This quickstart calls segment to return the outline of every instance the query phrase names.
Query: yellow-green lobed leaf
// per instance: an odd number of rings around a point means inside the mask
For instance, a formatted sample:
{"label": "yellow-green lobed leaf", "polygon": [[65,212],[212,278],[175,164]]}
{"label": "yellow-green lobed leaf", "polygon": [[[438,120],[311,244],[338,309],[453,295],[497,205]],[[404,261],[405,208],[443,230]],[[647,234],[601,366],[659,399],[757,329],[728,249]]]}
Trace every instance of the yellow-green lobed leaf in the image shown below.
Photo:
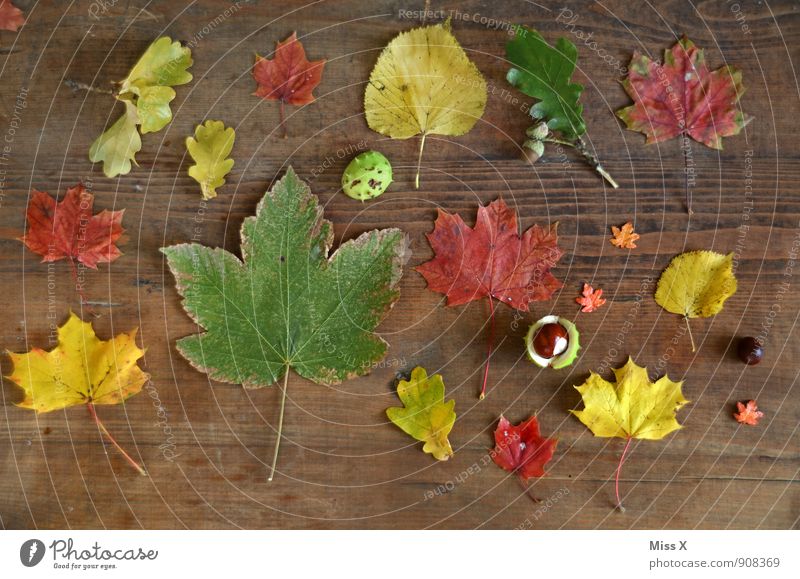
{"label": "yellow-green lobed leaf", "polygon": [[234,160],[228,157],[234,144],[235,132],[233,128],[226,128],[221,121],[208,120],[203,124],[197,126],[195,130],[195,138],[190,137],[186,138],[186,147],[195,164],[188,169],[188,174],[200,184],[204,200],[214,198],[217,194],[216,189],[225,184],[225,177],[230,171],[234,165]]}
{"label": "yellow-green lobed leaf", "polygon": [[438,374],[429,377],[425,369],[417,366],[412,372],[410,380],[399,382],[397,390],[404,407],[394,407],[387,409],[387,417],[401,429],[415,439],[424,442],[423,451],[432,454],[437,460],[446,460],[454,454],[448,438],[456,418],[454,410],[455,400],[444,401],[445,389],[442,377]]}
{"label": "yellow-green lobed leaf", "polygon": [[94,141],[90,148],[89,157],[92,162],[102,162],[105,175],[110,178],[129,173],[131,169],[132,164],[136,164],[135,155],[141,148],[142,144],[140,136],[137,130],[137,116],[135,106],[129,102],[126,102],[126,112],[111,127]]}

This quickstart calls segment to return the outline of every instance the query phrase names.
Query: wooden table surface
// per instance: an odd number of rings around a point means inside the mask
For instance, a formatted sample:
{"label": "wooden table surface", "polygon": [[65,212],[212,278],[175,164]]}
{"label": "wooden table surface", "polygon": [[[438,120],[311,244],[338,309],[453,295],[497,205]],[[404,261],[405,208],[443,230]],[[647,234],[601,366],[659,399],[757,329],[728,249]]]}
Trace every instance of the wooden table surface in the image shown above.
{"label": "wooden table surface", "polygon": [[[800,114],[797,74],[800,40],[800,5],[794,0],[603,2],[498,1],[431,2],[431,10],[453,11],[453,31],[486,78],[491,91],[484,117],[466,137],[428,139],[420,190],[412,188],[418,141],[390,141],[369,130],[363,117],[363,85],[382,47],[399,32],[420,24],[424,0],[283,2],[164,1],[72,2],[13,0],[29,17],[19,34],[0,31],[0,131],[9,151],[0,169],[0,291],[3,296],[0,348],[20,352],[49,345],[50,324],[81,308],[66,261],[49,267],[20,243],[31,188],[56,194],[81,181],[92,185],[96,210],[125,208],[123,257],[83,276],[101,338],[139,326],[150,384],[127,404],[98,410],[110,431],[147,467],[150,477],[140,477],[104,442],[84,408],[38,415],[14,406],[20,391],[4,378],[0,419],[0,527],[11,528],[797,528],[800,511],[800,390],[796,260],[800,246]],[[401,299],[379,329],[390,345],[386,360],[369,375],[332,388],[320,386],[291,375],[279,474],[267,484],[278,413],[279,387],[254,390],[209,381],[176,353],[175,340],[197,330],[183,311],[159,247],[192,239],[238,253],[240,224],[288,164],[309,182],[335,225],[336,244],[369,229],[398,225],[410,235],[412,255],[401,283]],[[498,308],[498,343],[486,400],[477,400],[488,334],[486,300],[449,309],[412,268],[432,256],[424,234],[432,229],[437,207],[459,213],[471,225],[477,206],[501,196],[518,209],[523,227],[557,221],[564,258],[554,271],[565,287],[520,320],[506,307]],[[741,106],[756,119],[720,152],[692,143],[694,216],[684,208],[684,159],[678,140],[645,147],[643,135],[624,130],[613,111],[630,103],[619,82],[634,48],[658,58],[684,32],[704,49],[711,69],[730,63],[741,68],[747,90]],[[550,42],[563,34],[577,43],[588,139],[621,188],[611,190],[574,155],[551,150],[534,168],[518,160],[529,100],[506,85],[503,55],[509,21],[537,27]],[[178,88],[172,125],[143,139],[138,168],[118,179],[107,179],[87,158],[90,144],[119,109],[108,95],[76,89],[76,82],[106,88],[125,74],[152,40],[164,33],[191,45],[193,83]],[[614,471],[625,441],[596,438],[567,411],[581,405],[575,389],[593,369],[607,376],[630,355],[656,375],[685,380],[684,393],[692,403],[678,414],[684,428],[661,441],[636,442],[622,473],[625,513],[614,510]],[[739,289],[716,318],[691,321],[699,349],[693,354],[680,317],[664,312],[652,298],[656,280],[673,255],[698,247],[735,253]],[[417,365],[442,373],[459,416],[450,438],[456,456],[439,464],[385,419],[385,408],[396,404],[395,379]],[[329,59],[313,105],[288,111],[288,139],[279,138],[277,104],[256,99],[250,71],[254,53],[266,54],[296,29],[312,59]],[[533,503],[514,478],[488,461],[491,433],[501,412],[515,422],[537,412],[544,432],[559,437],[557,455],[531,490],[543,502]],[[187,172],[184,139],[205,118],[219,119],[236,128],[235,169],[217,199],[205,204]],[[562,371],[540,370],[525,360],[521,339],[529,323],[550,311],[578,321],[583,348],[576,364]],[[393,161],[396,181],[378,202],[360,204],[337,192],[341,173],[356,150],[378,148]],[[745,367],[730,349],[741,335],[766,335],[766,354],[760,366]],[[574,300],[585,280],[605,290],[609,302],[597,313],[579,314]],[[632,219],[642,236],[636,251],[621,251],[608,244],[609,228]],[[767,416],[757,428],[739,426],[731,417],[735,401],[756,398]]]}

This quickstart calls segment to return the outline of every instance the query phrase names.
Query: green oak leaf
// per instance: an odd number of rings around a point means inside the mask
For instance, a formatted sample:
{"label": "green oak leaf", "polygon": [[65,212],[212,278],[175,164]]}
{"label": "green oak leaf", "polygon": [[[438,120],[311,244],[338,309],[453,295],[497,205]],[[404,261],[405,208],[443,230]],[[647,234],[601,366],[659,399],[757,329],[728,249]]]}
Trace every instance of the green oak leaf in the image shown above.
{"label": "green oak leaf", "polygon": [[576,139],[585,133],[586,127],[582,114],[583,106],[578,102],[584,87],[580,84],[571,82],[571,77],[575,70],[577,58],[577,50],[574,44],[565,38],[559,38],[555,46],[550,46],[537,31],[526,27],[516,27],[515,36],[506,45],[507,58],[513,66],[507,73],[507,81],[528,96],[539,100],[530,111],[534,118],[546,121],[551,130],[561,132],[564,137],[571,140]]}
{"label": "green oak leaf", "polygon": [[333,225],[322,217],[322,208],[306,183],[291,168],[258,203],[255,216],[246,218],[241,229],[241,259],[220,248],[210,248],[197,244],[181,244],[163,248],[187,313],[205,332],[179,339],[177,349],[195,367],[217,381],[241,384],[247,388],[267,387],[283,377],[283,388],[276,459],[290,367],[301,376],[319,384],[335,384],[367,373],[385,354],[388,344],[373,332],[398,298],[407,238],[399,229],[373,230],[344,243],[328,258],[333,238]]}
{"label": "green oak leaf", "polygon": [[220,121],[209,120],[204,124],[198,125],[195,130],[195,138],[187,137],[186,146],[190,155],[195,162],[188,170],[188,174],[201,185],[202,197],[207,200],[217,196],[216,188],[224,185],[226,176],[234,165],[234,160],[228,157],[232,149],[235,138],[235,131],[232,127],[225,128],[224,123]]}
{"label": "green oak leaf", "polygon": [[190,49],[167,37],[160,37],[150,45],[131,70],[126,79],[120,82],[114,98],[126,104],[126,112],[113,126],[95,140],[90,150],[90,159],[93,163],[102,161],[104,174],[110,178],[130,172],[131,163],[135,164],[135,155],[141,148],[141,138],[131,135],[139,124],[141,134],[160,131],[173,119],[170,104],[177,94],[172,87],[188,83],[193,79],[187,69],[193,64]]}

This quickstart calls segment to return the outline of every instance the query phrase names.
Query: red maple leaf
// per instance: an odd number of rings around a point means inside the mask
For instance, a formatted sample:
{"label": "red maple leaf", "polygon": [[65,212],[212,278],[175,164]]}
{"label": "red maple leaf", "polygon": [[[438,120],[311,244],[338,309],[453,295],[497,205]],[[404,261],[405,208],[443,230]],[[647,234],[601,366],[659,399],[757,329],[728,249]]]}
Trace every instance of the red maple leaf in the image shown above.
{"label": "red maple leaf", "polygon": [[552,459],[558,440],[545,438],[540,435],[538,419],[534,416],[516,426],[511,424],[505,417],[501,416],[494,434],[496,445],[491,455],[497,465],[507,471],[517,473],[523,481],[536,477],[541,477],[545,475],[544,466]]}
{"label": "red maple leaf", "polygon": [[68,189],[63,200],[58,202],[45,192],[34,190],[27,209],[28,231],[21,239],[30,250],[42,256],[45,263],[67,258],[72,262],[76,260],[88,267],[96,269],[98,263],[112,262],[122,254],[115,244],[124,231],[121,224],[124,210],[116,211],[104,210],[96,215],[92,215],[94,196],[86,190],[81,183]]}
{"label": "red maple leaf", "polygon": [[267,100],[280,100],[281,126],[284,126],[284,104],[303,105],[313,102],[315,98],[311,92],[320,82],[326,60],[308,61],[302,44],[294,32],[286,41],[278,42],[272,61],[257,55],[252,73],[258,85],[255,95]]}
{"label": "red maple leaf", "polygon": [[746,405],[739,402],[737,402],[737,407],[738,413],[734,413],[734,417],[739,423],[754,426],[758,425],[759,421],[764,415],[764,413],[758,410],[757,404],[755,400],[749,400]]}
{"label": "red maple leaf", "polygon": [[603,290],[601,289],[595,290],[591,285],[584,283],[582,294],[582,297],[576,298],[576,302],[582,306],[581,311],[585,313],[593,312],[606,303],[606,299],[602,298]]}
{"label": "red maple leaf", "polygon": [[634,101],[633,105],[620,110],[616,113],[626,124],[628,129],[644,133],[648,144],[660,142],[685,134],[711,148],[722,149],[722,137],[736,135],[752,118],[741,111],[737,103],[744,91],[741,72],[734,66],[726,66],[712,72],[708,69],[702,50],[697,48],[693,42],[685,36],[666,52],[663,65],[635,51],[628,69],[628,76],[623,82],[624,89]]}
{"label": "red maple leaf", "polygon": [[424,277],[430,290],[447,295],[448,306],[456,306],[486,297],[490,297],[490,339],[481,397],[485,395],[494,331],[494,298],[520,311],[528,311],[530,302],[549,299],[562,284],[550,271],[563,254],[557,243],[557,223],[545,229],[535,225],[520,236],[516,212],[509,208],[501,198],[487,205],[479,207],[475,229],[468,227],[458,215],[439,210],[434,229],[427,237],[435,253],[435,258],[415,268]]}
{"label": "red maple leaf", "polygon": [[16,32],[25,22],[25,18],[23,12],[12,4],[9,0],[0,0],[0,30],[6,30]]}

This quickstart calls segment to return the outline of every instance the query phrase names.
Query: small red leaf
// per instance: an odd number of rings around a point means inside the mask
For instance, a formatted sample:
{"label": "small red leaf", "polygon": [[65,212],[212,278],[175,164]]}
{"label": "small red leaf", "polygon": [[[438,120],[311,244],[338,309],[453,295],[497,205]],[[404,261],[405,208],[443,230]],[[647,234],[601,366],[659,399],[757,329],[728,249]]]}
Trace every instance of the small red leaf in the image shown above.
{"label": "small red leaf", "polygon": [[601,289],[595,290],[591,285],[584,283],[582,294],[582,297],[576,298],[576,302],[582,306],[581,312],[589,313],[594,311],[606,303],[606,299],[602,298],[603,290]]}
{"label": "small red leaf", "polygon": [[16,32],[25,22],[25,18],[23,12],[12,4],[9,0],[0,0],[0,30],[6,30]]}
{"label": "small red leaf", "polygon": [[722,138],[738,134],[751,119],[739,109],[739,100],[744,91],[741,72],[735,67],[727,66],[710,72],[702,50],[697,48],[693,42],[684,36],[671,50],[665,51],[665,60],[663,65],[635,51],[628,69],[628,76],[623,82],[624,89],[634,101],[633,105],[620,110],[616,113],[626,124],[628,129],[644,133],[648,144],[660,142],[685,134],[710,148],[722,149]]}
{"label": "small red leaf", "polygon": [[82,184],[69,188],[63,200],[58,202],[45,192],[34,190],[27,209],[28,232],[21,239],[30,250],[42,256],[45,263],[67,258],[74,259],[95,270],[98,263],[112,262],[122,254],[115,243],[124,232],[121,223],[124,211],[104,211],[92,216],[94,196],[85,190]]}
{"label": "small red leaf", "polygon": [[494,434],[496,446],[491,456],[497,465],[507,471],[517,473],[524,481],[536,477],[541,477],[545,475],[544,466],[552,459],[557,443],[555,439],[540,437],[538,419],[534,416],[516,426],[511,424],[505,417],[501,416]]}
{"label": "small red leaf", "polygon": [[294,32],[287,40],[278,43],[273,59],[269,60],[257,55],[255,64],[253,68],[253,75],[258,85],[255,95],[267,100],[277,100],[287,104],[296,105],[304,105],[312,102],[316,99],[312,94],[313,89],[320,83],[323,70],[326,60],[310,61],[306,59],[304,47]]}
{"label": "small red leaf", "polygon": [[475,228],[469,228],[459,216],[440,210],[433,231],[427,237],[435,253],[435,258],[415,268],[425,277],[430,290],[448,295],[448,306],[456,306],[486,297],[494,298],[520,311],[528,311],[530,302],[546,300],[563,284],[549,272],[563,254],[557,243],[557,223],[546,229],[535,225],[520,236],[515,212],[500,199],[479,208]]}
{"label": "small red leaf", "polygon": [[739,423],[752,426],[758,425],[759,421],[764,415],[764,413],[758,410],[757,404],[755,400],[749,400],[746,405],[739,402],[737,402],[737,407],[738,413],[734,413],[734,417]]}

